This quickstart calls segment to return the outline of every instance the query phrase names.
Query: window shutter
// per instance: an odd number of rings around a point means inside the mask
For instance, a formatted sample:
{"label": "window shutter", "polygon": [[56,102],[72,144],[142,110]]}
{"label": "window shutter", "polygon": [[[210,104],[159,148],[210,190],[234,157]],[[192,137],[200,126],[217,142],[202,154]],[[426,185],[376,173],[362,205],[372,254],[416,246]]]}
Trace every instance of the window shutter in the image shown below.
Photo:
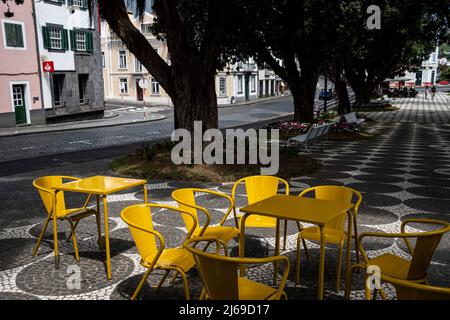
{"label": "window shutter", "polygon": [[82,0],[82,6],[83,8],[87,8],[88,7],[87,2],[87,0]]}
{"label": "window shutter", "polygon": [[[60,3],[65,4],[66,2],[66,0],[59,0]],[[74,0],[68,0],[69,2],[69,3],[73,1]]]}
{"label": "window shutter", "polygon": [[91,32],[87,32],[85,33],[86,37],[86,51],[88,52],[92,52],[93,50],[93,34]]}
{"label": "window shutter", "polygon": [[49,49],[50,47],[50,43],[49,28],[44,26],[42,28],[43,41],[43,45],[45,49]]}
{"label": "window shutter", "polygon": [[14,25],[9,23],[4,23],[4,28],[6,41],[6,45],[11,47],[16,46],[16,42],[15,29]]}
{"label": "window shutter", "polygon": [[61,44],[62,42],[62,49],[65,50],[69,50],[68,37],[68,30],[66,29],[62,29],[61,32],[62,40]]}
{"label": "window shutter", "polygon": [[70,46],[72,51],[77,51],[76,49],[75,36],[75,32],[72,30],[70,30]]}
{"label": "window shutter", "polygon": [[15,24],[14,27],[15,25],[16,42],[16,46],[19,47],[23,48],[24,47],[23,34],[22,29],[22,25]]}
{"label": "window shutter", "polygon": [[[73,5],[73,0],[68,0],[68,5],[70,5],[68,6]],[[63,1],[64,1],[65,0],[63,0]]]}

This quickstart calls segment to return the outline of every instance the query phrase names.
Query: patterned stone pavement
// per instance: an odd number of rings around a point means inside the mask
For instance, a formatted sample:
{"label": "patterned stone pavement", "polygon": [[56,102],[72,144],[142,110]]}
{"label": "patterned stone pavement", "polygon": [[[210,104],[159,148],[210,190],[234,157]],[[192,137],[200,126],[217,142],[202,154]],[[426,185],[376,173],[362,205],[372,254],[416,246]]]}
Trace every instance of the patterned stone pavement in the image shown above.
{"label": "patterned stone pavement", "polygon": [[[358,219],[359,231],[398,232],[403,219],[414,217],[427,217],[450,220],[450,168],[448,159],[450,151],[450,135],[446,97],[440,93],[434,101],[400,99],[396,102],[402,110],[389,114],[374,113],[369,116],[378,121],[370,126],[379,134],[375,140],[324,143],[313,156],[323,161],[323,169],[311,175],[290,179],[291,193],[296,195],[306,187],[320,185],[346,185],[362,192],[363,200]],[[110,205],[110,227],[113,279],[107,282],[104,266],[104,253],[98,250],[94,217],[81,222],[77,233],[80,253],[80,263],[74,261],[72,243],[65,241],[69,228],[60,222],[61,267],[56,271],[53,266],[52,231],[48,231],[37,258],[31,257],[31,251],[37,239],[45,214],[37,194],[30,186],[32,178],[42,175],[63,173],[76,175],[109,174],[106,160],[102,162],[78,164],[0,178],[3,186],[0,192],[5,201],[3,214],[14,213],[0,222],[0,299],[129,299],[144,271],[139,264],[139,257],[126,225],[120,220],[119,213],[126,206],[142,202],[142,192],[126,192],[108,197]],[[292,222],[288,226],[287,249],[282,253],[290,257],[291,269],[286,291],[290,299],[316,299],[318,263],[318,243],[308,242],[313,261],[309,265],[303,255],[301,261],[302,274],[300,286],[295,286],[294,277],[295,264],[296,226]],[[230,194],[232,184],[197,183],[174,181],[149,181],[149,196],[153,202],[174,205],[170,195],[174,189],[184,187],[202,187]],[[164,210],[153,212],[153,219],[157,229],[163,234],[169,247],[179,245],[186,233],[180,217]],[[437,250],[429,269],[431,283],[450,287],[449,235],[445,235]],[[256,257],[273,254],[274,229],[247,229],[246,255]],[[179,279],[172,286],[167,279],[159,293],[153,290],[163,273],[155,270],[142,292],[142,299],[183,299],[182,283]],[[346,272],[342,273],[341,292],[334,292],[338,248],[329,245],[326,252],[325,299],[342,299]],[[393,239],[364,243],[371,256],[390,251],[408,258],[404,243]],[[227,204],[211,196],[199,194],[197,201],[212,210],[213,224],[219,221]],[[249,268],[249,278],[271,285],[273,274],[272,264]],[[197,271],[193,269],[187,274],[192,297],[197,298],[202,287]],[[362,272],[354,276],[352,299],[363,299]],[[81,285],[79,289],[69,287],[71,273],[77,266],[81,273]],[[244,190],[239,190],[237,206],[246,204]],[[231,241],[232,254],[237,254],[237,241]],[[392,295],[391,287],[386,286],[387,294]],[[18,196],[9,191],[17,187]],[[425,230],[424,226],[416,225],[416,230]],[[69,201],[80,200],[72,196]]]}

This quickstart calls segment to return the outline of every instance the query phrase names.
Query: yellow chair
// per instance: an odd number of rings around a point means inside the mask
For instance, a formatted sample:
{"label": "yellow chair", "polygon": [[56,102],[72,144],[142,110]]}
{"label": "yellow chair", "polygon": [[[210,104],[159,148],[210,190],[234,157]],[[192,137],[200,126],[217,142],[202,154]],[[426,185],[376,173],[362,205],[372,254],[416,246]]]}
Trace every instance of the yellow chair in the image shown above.
{"label": "yellow chair", "polygon": [[[433,255],[443,235],[450,230],[450,223],[445,221],[429,219],[408,219],[401,223],[401,233],[381,233],[365,232],[359,235],[358,240],[358,246],[364,262],[353,265],[347,278],[345,298],[349,299],[353,270],[360,269],[366,270],[369,265],[374,265],[380,268],[381,277],[390,277],[401,280],[406,280],[417,283],[427,283],[427,269],[431,261]],[[367,237],[380,238],[402,238],[404,241],[412,258],[409,260],[390,253],[383,254],[371,259],[368,258],[367,254],[362,245],[362,240]],[[405,231],[406,226],[411,223],[416,223],[432,225],[441,228],[430,231],[407,233]],[[411,244],[410,239],[415,237],[416,241],[414,248]],[[382,290],[378,290],[383,299],[387,298]]]}
{"label": "yellow chair", "polygon": [[[396,296],[397,300],[450,300],[450,288],[444,287],[434,286],[426,284],[421,284],[406,280],[402,280],[394,278],[387,276],[382,276],[382,280],[393,285],[396,290]],[[366,291],[366,300],[371,300],[373,299],[370,294],[370,289]],[[376,297],[376,293],[374,293],[374,297]]]}
{"label": "yellow chair", "polygon": [[[289,186],[288,182],[280,178],[272,176],[249,176],[236,181],[233,186],[231,194],[234,204],[233,208],[235,217],[239,217],[236,214],[236,188],[242,183],[245,185],[248,203],[249,205],[273,196],[277,194],[280,183],[284,184],[286,189],[285,194],[289,196]],[[263,228],[276,228],[277,220],[276,218],[258,215],[250,215],[245,222],[246,229],[248,227]],[[283,247],[285,250],[287,235],[287,220],[285,220],[284,227],[284,242]]]}
{"label": "yellow chair", "polygon": [[65,220],[69,222],[71,230],[70,236],[67,240],[72,238],[76,260],[79,261],[78,247],[76,239],[75,230],[80,220],[91,215],[95,215],[97,225],[99,246],[102,250],[101,232],[100,217],[98,212],[99,208],[99,203],[97,198],[97,210],[91,209],[87,207],[92,195],[88,195],[83,207],[70,209],[66,208],[64,195],[64,191],[59,191],[55,198],[55,192],[53,188],[62,184],[64,180],[72,180],[70,181],[80,180],[79,178],[67,176],[45,176],[35,179],[33,182],[33,186],[37,189],[46,209],[48,215],[43,227],[32,255],[36,255],[43,238],[49,222],[53,220],[54,247],[55,261],[55,267],[59,268],[58,238],[57,227],[57,220]]}
{"label": "yellow chair", "polygon": [[[279,300],[282,296],[287,300],[287,296],[284,290],[289,272],[289,259],[285,256],[276,256],[265,258],[242,258],[223,256],[219,255],[221,242],[216,238],[212,237],[201,237],[187,240],[183,246],[192,253],[201,278],[204,285],[204,289],[201,298],[206,298],[214,300]],[[258,264],[275,263],[282,262],[285,266],[281,282],[278,288],[274,288],[239,276],[237,270],[241,264]],[[215,254],[194,248],[200,241],[211,242],[215,242],[216,246]]]}
{"label": "yellow chair", "polygon": [[[316,199],[335,201],[340,201],[348,203],[352,203],[353,196],[355,195],[357,199],[353,208],[353,219],[352,223],[354,227],[355,237],[355,243],[357,238],[357,228],[356,219],[359,206],[362,201],[362,195],[357,191],[348,187],[338,186],[318,186],[306,189],[299,194],[300,198],[313,191],[314,191]],[[344,226],[347,216],[343,215],[324,226],[325,243],[331,243],[339,246],[339,255],[337,268],[336,291],[337,293],[340,288],[340,277],[342,266],[342,258],[344,245],[348,236],[344,230]],[[304,241],[306,239],[320,242],[320,230],[318,226],[315,226],[306,228],[299,232],[297,242],[297,257],[296,282],[298,285],[300,278],[300,240]],[[308,262],[310,263],[311,261],[306,244],[303,242]],[[359,256],[357,248],[356,251],[357,261],[359,261]]]}
{"label": "yellow chair", "polygon": [[[177,202],[180,209],[191,213],[195,217],[197,226],[192,236],[194,237],[209,236],[217,238],[225,243],[225,249],[228,253],[228,248],[226,244],[232,239],[239,234],[239,230],[237,227],[223,226],[230,214],[233,208],[233,201],[231,197],[225,194],[217,192],[212,190],[191,188],[176,189],[172,194],[172,198]],[[195,201],[195,193],[205,193],[219,197],[226,198],[229,202],[229,207],[220,222],[219,226],[209,226],[211,219],[209,211],[204,207],[197,205]],[[200,227],[197,214],[198,210],[199,210],[205,214],[207,221],[203,227]],[[187,229],[192,228],[192,219],[184,214],[183,219]]]}
{"label": "yellow chair", "polygon": [[[172,269],[176,272],[172,282],[173,282],[178,274],[182,277],[185,297],[188,301],[190,298],[189,289],[186,274],[195,264],[194,260],[191,254],[181,247],[173,248],[165,248],[165,242],[163,237],[153,226],[151,209],[154,208],[166,209],[179,212],[184,215],[190,216],[192,220],[191,227],[188,231],[186,239],[190,238],[196,227],[196,219],[192,214],[171,206],[154,204],[136,204],[128,207],[122,210],[121,215],[122,220],[127,224],[141,258],[140,262],[142,266],[148,269],[144,274],[131,299],[135,300],[139,294],[143,286],[151,272],[156,269],[161,269],[166,270],[166,272],[156,288],[158,291]],[[158,247],[156,239],[159,243]]]}

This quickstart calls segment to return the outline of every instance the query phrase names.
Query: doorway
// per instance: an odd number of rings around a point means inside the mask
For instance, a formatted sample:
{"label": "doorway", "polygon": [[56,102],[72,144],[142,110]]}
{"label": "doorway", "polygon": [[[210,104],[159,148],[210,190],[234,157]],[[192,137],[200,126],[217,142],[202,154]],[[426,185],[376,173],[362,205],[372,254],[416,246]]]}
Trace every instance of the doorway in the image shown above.
{"label": "doorway", "polygon": [[136,79],[135,84],[136,89],[136,93],[137,101],[143,101],[144,96],[143,95],[143,90],[139,85],[139,83],[140,79]]}
{"label": "doorway", "polygon": [[28,124],[27,117],[25,95],[25,85],[21,84],[19,85],[12,85],[12,95],[16,121],[16,125]]}

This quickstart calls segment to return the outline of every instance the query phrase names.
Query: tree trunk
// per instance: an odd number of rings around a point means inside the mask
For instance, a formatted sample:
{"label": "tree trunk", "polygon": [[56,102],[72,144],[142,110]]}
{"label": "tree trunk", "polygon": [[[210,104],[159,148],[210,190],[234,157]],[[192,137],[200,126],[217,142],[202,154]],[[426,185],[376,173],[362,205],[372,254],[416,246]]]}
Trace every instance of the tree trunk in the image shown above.
{"label": "tree trunk", "polygon": [[343,114],[351,112],[351,108],[346,82],[343,80],[338,80],[335,85],[336,87],[336,91],[338,102],[338,114]]}
{"label": "tree trunk", "polygon": [[189,69],[179,75],[174,84],[175,88],[175,94],[172,100],[174,107],[174,121],[175,129],[183,128],[193,132],[194,126],[194,121],[202,121],[202,127],[203,131],[212,128],[218,128],[218,113],[217,100],[215,86],[215,75],[206,75],[195,68],[189,67]]}
{"label": "tree trunk", "polygon": [[358,106],[365,106],[369,104],[370,100],[370,92],[367,87],[368,86],[364,84],[362,85],[354,86],[352,87],[355,93],[355,105]]}
{"label": "tree trunk", "polygon": [[294,120],[301,122],[312,122],[314,119],[314,101],[317,82],[318,81],[303,79],[298,83],[294,84],[290,84],[291,93],[292,93],[294,101]]}

